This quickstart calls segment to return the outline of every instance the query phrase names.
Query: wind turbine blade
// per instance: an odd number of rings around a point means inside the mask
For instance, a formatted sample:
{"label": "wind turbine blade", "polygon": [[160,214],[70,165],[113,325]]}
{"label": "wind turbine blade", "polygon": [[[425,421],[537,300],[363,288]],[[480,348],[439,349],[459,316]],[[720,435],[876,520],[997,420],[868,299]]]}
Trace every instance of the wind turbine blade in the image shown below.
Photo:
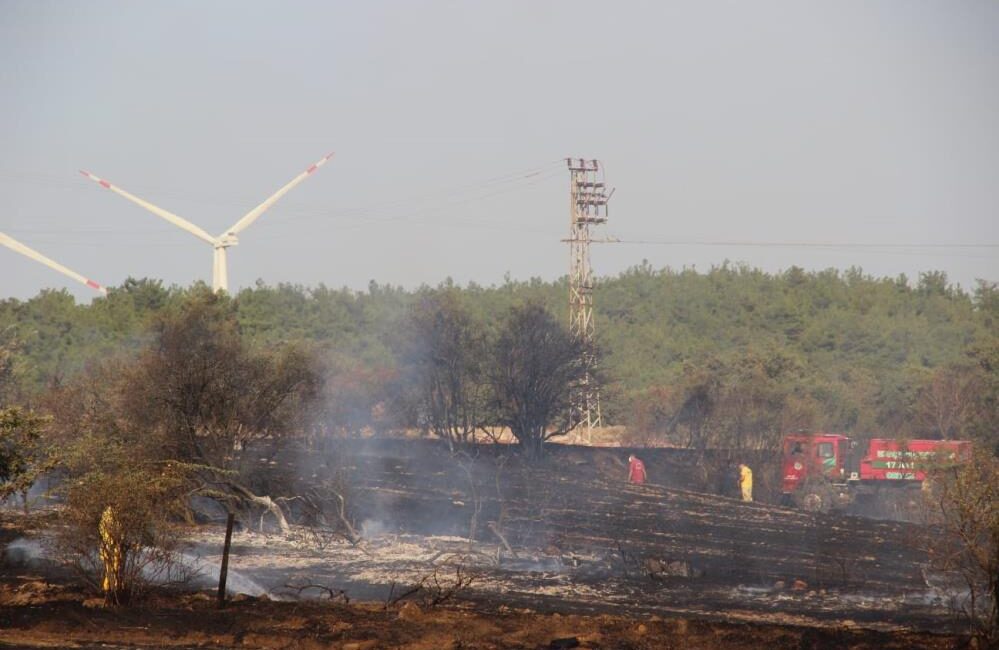
{"label": "wind turbine blade", "polygon": [[105,188],[127,199],[151,212],[214,246],[217,242],[216,238],[194,224],[172,213],[135,196],[124,190],[84,170],[80,170],[80,173]]}
{"label": "wind turbine blade", "polygon": [[34,250],[15,240],[4,233],[0,233],[0,244],[1,244],[21,254],[63,274],[100,292],[106,296],[107,290],[96,282],[87,278],[48,258]]}
{"label": "wind turbine blade", "polygon": [[288,192],[326,163],[334,155],[332,152],[301,173],[263,202],[244,216],[224,233],[226,234],[236,235],[250,225],[264,212]]}

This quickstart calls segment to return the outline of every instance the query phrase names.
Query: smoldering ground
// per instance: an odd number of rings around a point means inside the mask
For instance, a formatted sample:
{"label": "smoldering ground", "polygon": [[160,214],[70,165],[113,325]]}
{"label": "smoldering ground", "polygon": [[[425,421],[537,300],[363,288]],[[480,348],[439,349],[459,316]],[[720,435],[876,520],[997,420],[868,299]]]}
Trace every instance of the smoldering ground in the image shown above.
{"label": "smoldering ground", "polygon": [[[143,578],[154,585],[179,585],[186,589],[206,589],[218,585],[220,571],[218,563],[206,561],[203,551],[197,543],[190,543],[188,551],[171,554],[168,563],[158,562],[143,563]],[[6,544],[1,557],[4,567],[43,570],[57,568],[59,564],[58,555],[53,548],[48,537],[43,535],[39,538],[18,538]],[[230,595],[241,594],[256,596],[268,594],[268,589],[238,571],[229,571],[227,578],[227,591]]]}
{"label": "smoldering ground", "polygon": [[[476,603],[487,608],[520,607],[561,613],[677,614],[819,625],[847,620],[873,628],[955,629],[959,626],[937,576],[927,579],[925,554],[913,543],[921,529],[909,524],[802,512],[650,483],[641,487],[626,484],[621,450],[553,445],[546,460],[526,462],[509,446],[485,446],[457,457],[437,440],[340,438],[323,446],[283,446],[279,449],[247,448],[262,469],[285,480],[281,503],[293,525],[290,534],[280,535],[259,512],[247,512],[233,538],[229,585],[231,593],[265,594],[271,598],[342,598],[388,602],[420,584],[446,590],[462,576],[470,578],[450,601]],[[219,509],[211,521],[186,537],[183,552],[197,560],[203,581],[191,585],[208,589],[217,577],[223,534]],[[297,496],[330,494],[314,489],[329,479],[344,499],[344,515],[359,536],[351,541],[338,518],[338,503],[327,503],[326,520],[317,519]],[[647,455],[650,477],[668,469],[655,456]]]}
{"label": "smoldering ground", "polygon": [[[432,575],[445,581],[458,567],[476,576],[459,598],[497,606],[521,606],[553,611],[641,613],[682,611],[729,617],[736,609],[757,616],[802,616],[815,621],[848,619],[871,626],[938,626],[953,624],[951,606],[926,582],[926,554],[914,543],[921,530],[909,524],[802,512],[660,485],[631,486],[625,483],[622,451],[555,445],[545,460],[527,462],[507,445],[487,445],[455,455],[441,441],[342,437],[323,450],[283,450],[266,463],[273,472],[294,473],[298,482],[291,493],[306,493],[310,485],[334,476],[346,501],[345,514],[360,538],[348,540],[332,517],[323,525],[310,520],[300,498],[285,501],[292,520],[300,523],[289,538],[260,534],[255,527],[236,534],[231,565],[278,594],[306,585],[321,585],[315,596],[343,592],[351,599],[385,600]],[[669,467],[649,457],[650,475]],[[219,541],[217,529],[199,542]]]}

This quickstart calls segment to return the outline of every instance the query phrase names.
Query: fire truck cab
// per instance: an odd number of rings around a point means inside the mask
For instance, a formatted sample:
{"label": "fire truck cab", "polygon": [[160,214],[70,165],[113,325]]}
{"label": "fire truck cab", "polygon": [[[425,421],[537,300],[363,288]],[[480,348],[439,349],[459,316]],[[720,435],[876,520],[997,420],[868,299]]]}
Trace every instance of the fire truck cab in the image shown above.
{"label": "fire truck cab", "polygon": [[787,495],[793,494],[810,477],[821,477],[833,483],[846,482],[846,459],[852,441],[844,435],[836,434],[817,433],[815,434],[795,434],[784,437],[783,453],[782,492]]}

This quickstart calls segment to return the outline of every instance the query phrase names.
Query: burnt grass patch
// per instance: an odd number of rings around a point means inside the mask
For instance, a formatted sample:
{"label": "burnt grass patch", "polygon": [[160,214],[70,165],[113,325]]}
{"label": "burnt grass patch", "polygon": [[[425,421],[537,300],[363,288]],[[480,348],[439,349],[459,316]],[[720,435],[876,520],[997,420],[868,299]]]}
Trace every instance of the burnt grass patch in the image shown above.
{"label": "burnt grass patch", "polygon": [[[208,593],[163,592],[131,611],[84,608],[85,594],[64,574],[30,570],[5,562],[0,573],[0,645],[43,645],[61,636],[82,647],[106,643],[135,647],[277,647],[544,648],[559,638],[575,638],[588,648],[845,647],[868,648],[962,647],[963,622],[926,583],[919,528],[912,524],[830,514],[815,514],[694,490],[704,473],[688,452],[639,450],[650,474],[650,483],[636,487],[625,482],[628,450],[553,445],[544,461],[527,463],[510,447],[488,445],[455,456],[435,440],[338,440],[334,446],[281,451],[253,450],[263,471],[286,481],[289,495],[302,494],[333,478],[346,501],[344,516],[363,538],[355,544],[335,532],[335,521],[315,522],[298,499],[283,502],[295,526],[291,537],[257,530],[260,520],[247,517],[234,539],[230,571],[250,579],[269,595],[263,598],[240,596],[220,611]],[[442,602],[433,604],[426,587],[394,602],[390,601],[440,569],[443,575],[457,566],[474,578]],[[218,562],[223,531],[218,523],[204,523],[191,533],[190,547],[209,564]],[[4,529],[4,543],[16,535],[37,534],[20,518]]]}
{"label": "burnt grass patch", "polygon": [[[506,600],[544,611],[651,612],[690,608],[724,617],[732,610],[802,614],[817,618],[937,629],[960,624],[927,586],[924,574],[927,558],[919,543],[923,531],[914,524],[833,514],[809,513],[765,503],[744,503],[729,496],[689,490],[704,474],[694,455],[680,450],[638,450],[649,469],[650,482],[639,487],[625,482],[627,450],[552,444],[543,462],[527,462],[508,446],[487,445],[456,457],[435,440],[364,440],[346,441],[339,449],[338,467],[350,489],[350,513],[359,528],[374,528],[381,536],[475,536],[468,548],[496,560],[477,563],[479,571],[504,585],[502,592],[472,588],[474,598],[499,604]],[[308,463],[298,466],[300,476],[312,476],[324,470]],[[306,456],[314,462],[324,457],[320,453]],[[573,597],[573,590],[586,593],[586,598]]]}

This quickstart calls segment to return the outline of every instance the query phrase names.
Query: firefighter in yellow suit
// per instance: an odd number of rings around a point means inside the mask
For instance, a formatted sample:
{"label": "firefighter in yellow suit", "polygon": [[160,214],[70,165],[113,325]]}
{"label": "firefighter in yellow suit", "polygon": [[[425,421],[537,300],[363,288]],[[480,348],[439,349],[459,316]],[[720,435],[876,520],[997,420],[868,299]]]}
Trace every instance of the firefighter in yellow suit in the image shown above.
{"label": "firefighter in yellow suit", "polygon": [[121,576],[123,561],[123,550],[121,546],[121,526],[112,508],[108,506],[102,514],[98,528],[100,536],[100,557],[104,567],[104,575],[102,586],[105,596],[105,601],[109,604],[116,604],[122,587],[121,582]]}
{"label": "firefighter in yellow suit", "polygon": [[751,470],[746,464],[739,464],[739,484],[741,491],[743,502],[752,502],[753,479]]}

